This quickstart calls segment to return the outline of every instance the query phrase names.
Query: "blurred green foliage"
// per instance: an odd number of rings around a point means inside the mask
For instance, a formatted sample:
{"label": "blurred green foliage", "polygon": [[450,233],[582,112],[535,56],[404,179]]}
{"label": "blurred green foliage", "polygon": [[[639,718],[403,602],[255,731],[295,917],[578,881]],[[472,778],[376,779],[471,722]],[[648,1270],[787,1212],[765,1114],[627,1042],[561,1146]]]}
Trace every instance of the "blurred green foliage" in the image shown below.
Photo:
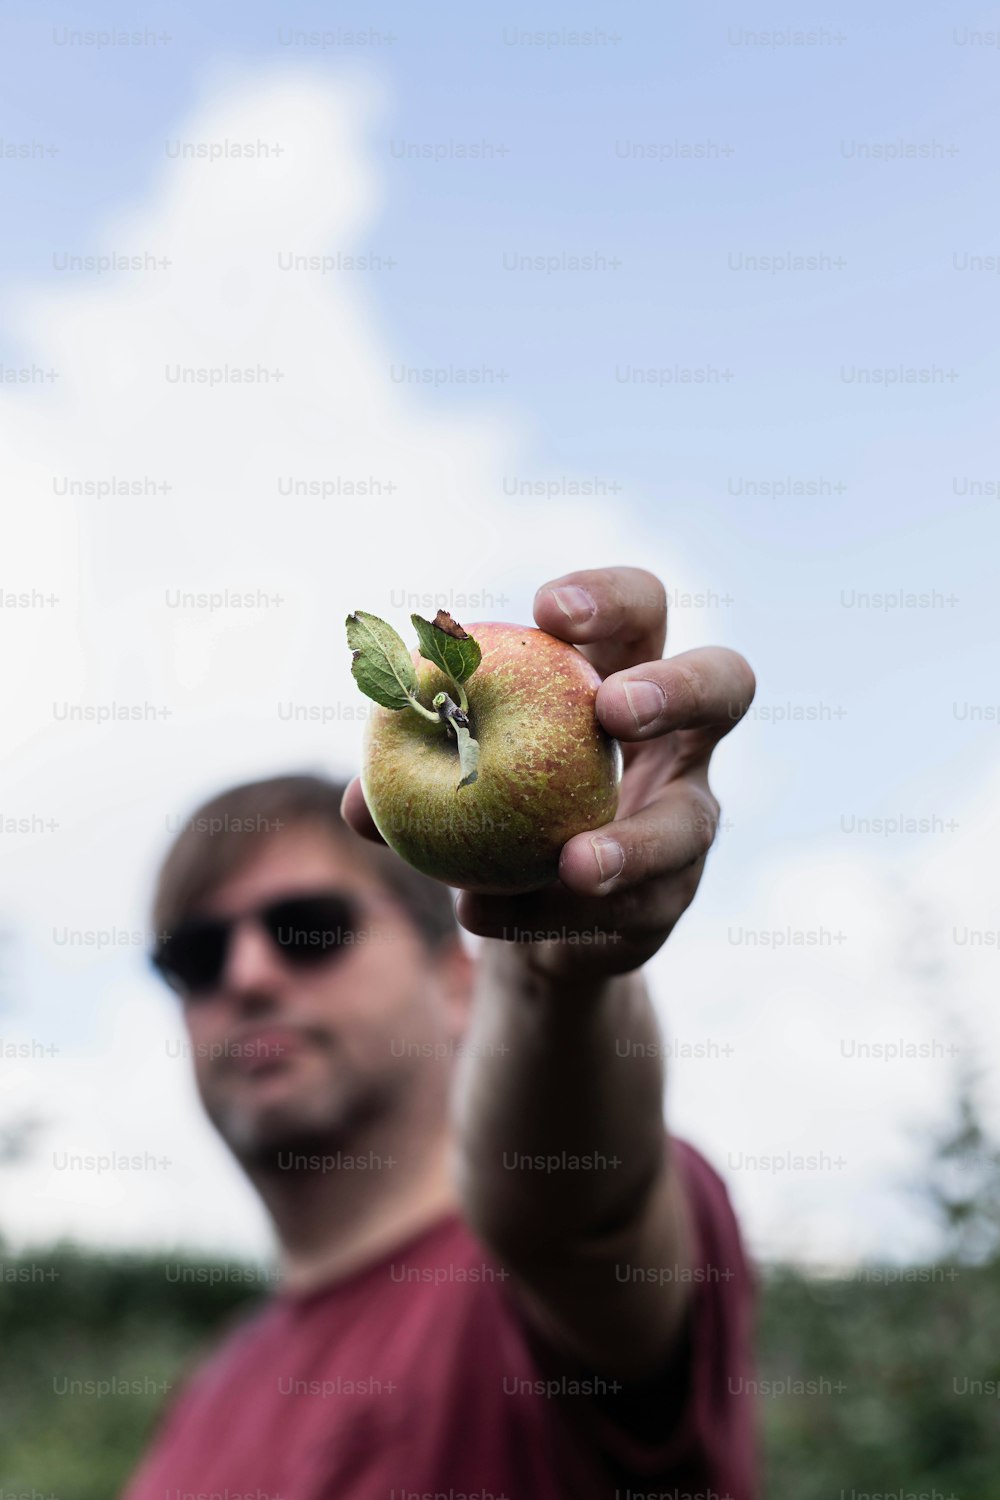
{"label": "blurred green foliage", "polygon": [[[62,1244],[42,1252],[0,1257],[0,1493],[23,1490],[59,1500],[112,1500],[144,1447],[159,1409],[188,1368],[207,1349],[233,1309],[261,1290],[262,1282],[235,1282],[233,1265],[209,1265],[189,1259],[165,1259],[164,1254],[103,1256]],[[74,1381],[111,1381],[125,1396],[68,1395]],[[181,1267],[197,1274],[214,1271],[218,1282],[168,1279]]]}
{"label": "blurred green foliage", "polygon": [[790,1268],[773,1268],[765,1275],[759,1311],[760,1380],[812,1382],[819,1394],[762,1395],[759,1403],[766,1451],[767,1496],[814,1500],[852,1500],[871,1495],[925,1496],[927,1500],[1000,1500],[1000,1261],[976,1266],[947,1263],[921,1267],[860,1266],[846,1279],[815,1279]]}

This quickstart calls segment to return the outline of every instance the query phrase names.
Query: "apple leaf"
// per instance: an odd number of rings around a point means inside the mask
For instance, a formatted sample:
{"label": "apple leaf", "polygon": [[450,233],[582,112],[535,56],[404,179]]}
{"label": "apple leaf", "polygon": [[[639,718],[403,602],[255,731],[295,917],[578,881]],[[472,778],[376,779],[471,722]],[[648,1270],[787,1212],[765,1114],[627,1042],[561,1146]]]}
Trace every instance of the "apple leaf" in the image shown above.
{"label": "apple leaf", "polygon": [[421,656],[438,667],[457,684],[462,684],[475,672],[481,661],[481,647],[445,610],[438,610],[433,623],[414,613],[410,619],[417,631]]}
{"label": "apple leaf", "polygon": [[353,653],[351,671],[358,685],[365,694],[384,707],[396,710],[415,705],[418,682],[410,654],[400,636],[386,623],[372,614],[358,610],[346,618],[348,643]]}
{"label": "apple leaf", "polygon": [[462,777],[458,784],[458,789],[471,784],[477,780],[480,749],[478,742],[472,737],[468,728],[454,723],[452,724],[456,736]]}

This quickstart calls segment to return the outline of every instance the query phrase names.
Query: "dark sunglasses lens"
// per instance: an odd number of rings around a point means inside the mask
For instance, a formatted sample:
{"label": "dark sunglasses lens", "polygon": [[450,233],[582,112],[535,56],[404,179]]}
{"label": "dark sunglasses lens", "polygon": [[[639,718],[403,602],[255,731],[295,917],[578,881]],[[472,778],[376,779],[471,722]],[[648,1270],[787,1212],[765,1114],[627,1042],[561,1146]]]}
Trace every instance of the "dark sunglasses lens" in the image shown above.
{"label": "dark sunglasses lens", "polygon": [[354,932],[354,907],[344,897],[329,896],[293,898],[273,905],[263,914],[264,924],[279,950],[292,963],[303,965],[321,962],[343,946]]}
{"label": "dark sunglasses lens", "polygon": [[154,960],[158,969],[175,988],[192,994],[209,989],[216,985],[223,971],[228,940],[228,923],[188,923],[170,935],[157,951]]}

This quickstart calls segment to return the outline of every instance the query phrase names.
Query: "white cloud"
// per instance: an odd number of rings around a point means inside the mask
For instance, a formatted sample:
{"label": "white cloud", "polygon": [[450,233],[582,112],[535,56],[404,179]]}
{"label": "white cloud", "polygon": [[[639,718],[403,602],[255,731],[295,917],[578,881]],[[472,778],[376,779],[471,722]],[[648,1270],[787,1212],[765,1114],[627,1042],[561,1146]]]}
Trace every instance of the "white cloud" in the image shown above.
{"label": "white cloud", "polygon": [[[20,707],[3,730],[9,789],[4,814],[56,820],[58,830],[10,835],[2,911],[23,938],[16,1011],[2,1033],[10,1043],[39,1037],[62,1048],[58,1057],[6,1063],[4,1090],[53,1123],[36,1160],[10,1171],[3,1227],[32,1238],[63,1230],[94,1239],[261,1240],[261,1215],[196,1112],[183,1068],[163,1055],[173,1022],[154,986],[140,976],[150,872],[175,820],[207,793],[244,776],[308,765],[348,770],[357,763],[362,725],[342,715],[325,724],[282,721],[278,704],[357,705],[342,626],[347,610],[365,606],[405,624],[405,593],[485,595],[465,617],[528,619],[536,585],[571,568],[652,555],[655,543],[624,505],[599,499],[513,500],[502,495],[502,474],[523,467],[515,426],[488,389],[474,409],[391,378],[402,357],[385,334],[365,275],[282,271],[278,254],[318,255],[362,249],[383,192],[365,135],[381,104],[371,83],[325,83],[306,70],[217,79],[170,142],[264,141],[282,145],[280,157],[223,163],[163,157],[152,162],[145,196],[101,223],[93,251],[155,255],[173,263],[136,276],[66,277],[21,288],[5,309],[27,362],[60,371],[59,380],[1,396],[5,488],[20,498],[2,523],[6,587],[58,594],[60,605],[4,615],[6,692]],[[52,1150],[131,1151],[147,1144],[178,1162],[167,1193],[156,1173],[95,1181],[90,1190],[46,1165]],[[172,366],[282,369],[281,381],[259,387],[174,385],[164,374]],[[281,595],[284,602],[249,612],[168,608],[169,597],[227,589]],[[167,718],[100,725],[57,720],[55,704],[168,707]],[[279,495],[279,479],[378,480],[383,495],[362,499]],[[57,494],[71,479],[169,483],[170,491],[118,496]],[[64,929],[108,934],[103,950],[54,941]]]}

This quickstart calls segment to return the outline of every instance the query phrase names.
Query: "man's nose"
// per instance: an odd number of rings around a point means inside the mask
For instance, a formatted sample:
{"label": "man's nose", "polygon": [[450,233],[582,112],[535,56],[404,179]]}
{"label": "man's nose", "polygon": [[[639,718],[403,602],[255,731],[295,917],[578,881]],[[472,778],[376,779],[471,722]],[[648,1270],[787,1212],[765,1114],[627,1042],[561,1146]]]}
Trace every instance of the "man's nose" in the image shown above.
{"label": "man's nose", "polygon": [[250,993],[277,993],[287,980],[287,969],[282,961],[281,954],[260,924],[252,920],[244,920],[237,923],[231,935],[220,985],[228,994],[241,996]]}

